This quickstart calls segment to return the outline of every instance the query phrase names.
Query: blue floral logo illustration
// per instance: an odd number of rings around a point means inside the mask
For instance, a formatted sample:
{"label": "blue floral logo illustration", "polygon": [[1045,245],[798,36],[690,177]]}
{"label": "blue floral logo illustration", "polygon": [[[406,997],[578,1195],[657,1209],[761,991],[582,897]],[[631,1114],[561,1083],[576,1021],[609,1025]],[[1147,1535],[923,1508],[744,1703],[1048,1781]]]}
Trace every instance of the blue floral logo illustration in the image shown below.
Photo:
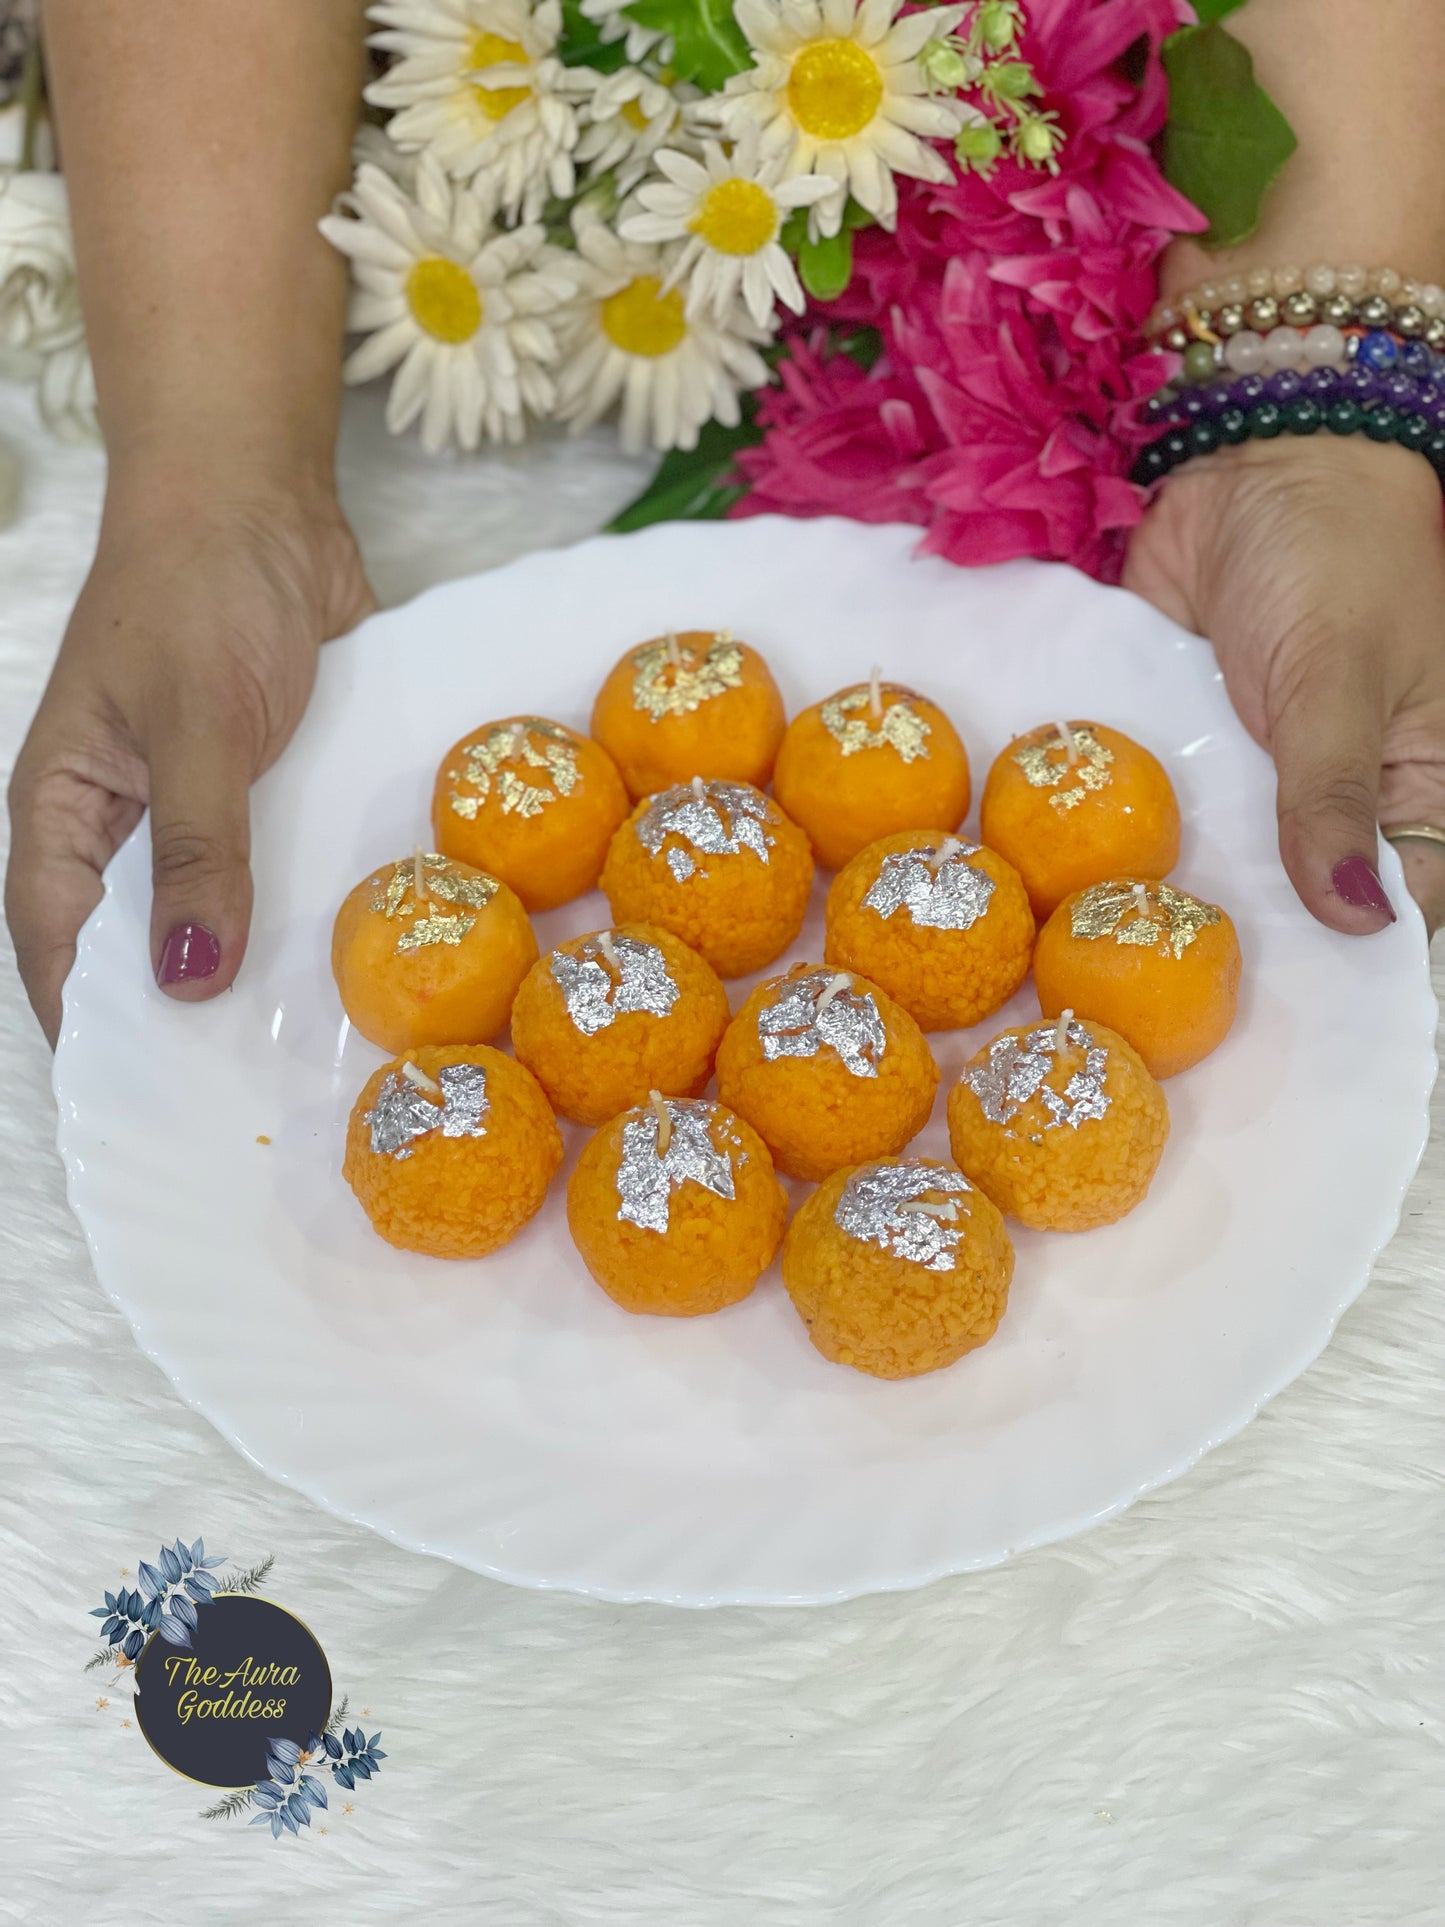
{"label": "blue floral logo illustration", "polygon": [[119,1645],[121,1658],[133,1666],[152,1632],[178,1647],[190,1648],[191,1634],[198,1622],[198,1608],[208,1603],[218,1590],[232,1590],[219,1584],[213,1572],[229,1562],[224,1556],[206,1556],[203,1541],[198,1538],[189,1548],[181,1539],[161,1548],[156,1565],[143,1560],[139,1564],[139,1589],[123,1589],[118,1593],[104,1592],[102,1606],[92,1609],[91,1616],[103,1619],[102,1635],[112,1647]]}
{"label": "blue floral logo illustration", "polygon": [[[270,1555],[249,1568],[235,1569],[227,1556],[207,1554],[202,1538],[189,1544],[180,1539],[160,1549],[155,1561],[139,1561],[135,1584],[108,1591],[90,1616],[101,1620],[102,1645],[86,1664],[85,1672],[108,1671],[111,1692],[130,1684],[133,1698],[136,1667],[153,1636],[180,1650],[192,1649],[201,1614],[218,1598],[255,1594],[271,1573],[275,1559]],[[303,1744],[281,1735],[267,1738],[264,1777],[227,1795],[202,1811],[202,1819],[249,1816],[249,1825],[269,1827],[272,1838],[296,1837],[330,1814],[337,1791],[348,1796],[377,1776],[387,1755],[380,1747],[381,1734],[348,1724],[349,1701],[343,1696],[320,1732],[312,1732]],[[110,1708],[111,1698],[103,1694],[95,1700],[98,1712]],[[348,1815],[355,1809],[349,1798],[341,1802],[341,1812]]]}

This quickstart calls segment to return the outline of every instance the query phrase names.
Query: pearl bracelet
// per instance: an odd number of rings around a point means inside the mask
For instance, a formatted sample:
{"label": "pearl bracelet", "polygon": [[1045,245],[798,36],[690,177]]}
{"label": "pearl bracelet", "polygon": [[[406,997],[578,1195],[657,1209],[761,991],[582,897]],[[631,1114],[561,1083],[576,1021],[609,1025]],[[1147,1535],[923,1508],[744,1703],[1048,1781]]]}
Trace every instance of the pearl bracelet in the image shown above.
{"label": "pearl bracelet", "polygon": [[[1204,282],[1156,308],[1144,331],[1156,336],[1182,325],[1190,313],[1218,317],[1221,310],[1243,310],[1242,317],[1228,333],[1245,324],[1266,331],[1281,321],[1306,327],[1320,321],[1340,327],[1355,319],[1367,326],[1388,325],[1377,304],[1397,310],[1418,310],[1425,327],[1433,320],[1445,321],[1445,286],[1415,283],[1389,267],[1371,271],[1355,265],[1340,269],[1318,265],[1303,271],[1293,267],[1257,268],[1214,282]],[[1365,316],[1350,312],[1364,303],[1371,309]],[[1260,318],[1249,316],[1250,307],[1260,308]]]}

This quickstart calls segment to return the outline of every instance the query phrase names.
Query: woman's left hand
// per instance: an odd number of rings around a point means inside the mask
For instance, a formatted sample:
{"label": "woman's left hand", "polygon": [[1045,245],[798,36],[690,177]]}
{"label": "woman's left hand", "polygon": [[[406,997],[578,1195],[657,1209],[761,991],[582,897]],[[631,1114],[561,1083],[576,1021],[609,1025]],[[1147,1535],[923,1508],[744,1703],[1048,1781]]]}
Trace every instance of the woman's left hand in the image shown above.
{"label": "woman's left hand", "polygon": [[[1233,702],[1248,730],[1275,758],[1281,858],[1303,902],[1325,925],[1359,935],[1384,927],[1395,916],[1376,871],[1377,827],[1420,821],[1445,826],[1445,533],[1439,484],[1424,459],[1400,448],[1322,434],[1222,449],[1173,475],[1133,536],[1124,582],[1184,626],[1212,639]],[[1433,933],[1445,920],[1445,846],[1409,841],[1400,847],[1407,879]]]}

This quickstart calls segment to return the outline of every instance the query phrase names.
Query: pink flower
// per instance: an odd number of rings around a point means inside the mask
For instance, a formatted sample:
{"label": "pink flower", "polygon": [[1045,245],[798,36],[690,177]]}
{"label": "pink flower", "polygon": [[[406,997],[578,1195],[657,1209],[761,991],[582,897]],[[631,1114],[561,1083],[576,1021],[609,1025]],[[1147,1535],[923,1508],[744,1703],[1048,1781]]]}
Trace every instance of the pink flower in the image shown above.
{"label": "pink flower", "polygon": [[[1174,232],[1202,228],[1202,217],[1165,182],[1145,144],[1162,124],[1165,98],[1158,44],[1189,12],[1176,0],[1031,0],[1023,48],[1067,137],[1054,176],[1002,162],[988,179],[970,174],[943,184],[901,183],[897,232],[869,229],[857,236],[853,282],[840,301],[820,309],[791,338],[780,385],[760,400],[764,441],[738,458],[751,489],[735,513],[844,514],[864,521],[907,520],[927,528],[923,549],[967,564],[1027,555],[1063,560],[1109,579],[1120,571],[1125,533],[1142,515],[1143,494],[1126,476],[1140,438],[1135,404],[1165,379],[1170,364],[1143,345],[1140,329],[1156,294],[1158,256]],[[877,327],[883,351],[871,371],[834,352],[820,322]],[[1145,56],[1142,87],[1117,70],[1123,52],[1142,43]]]}

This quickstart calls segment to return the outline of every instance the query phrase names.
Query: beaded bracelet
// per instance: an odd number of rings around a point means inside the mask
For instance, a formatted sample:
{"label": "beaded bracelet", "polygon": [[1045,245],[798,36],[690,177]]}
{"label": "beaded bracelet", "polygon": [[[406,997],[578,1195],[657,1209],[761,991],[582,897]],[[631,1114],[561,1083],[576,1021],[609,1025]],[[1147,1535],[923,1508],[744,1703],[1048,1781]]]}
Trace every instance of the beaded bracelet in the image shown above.
{"label": "beaded bracelet", "polygon": [[[1318,265],[1303,271],[1293,267],[1258,268],[1215,282],[1204,282],[1157,307],[1144,332],[1154,336],[1177,326],[1191,312],[1203,314],[1272,300],[1279,310],[1273,319],[1248,324],[1267,329],[1283,318],[1305,326],[1320,320],[1341,327],[1351,320],[1363,320],[1365,326],[1388,325],[1378,303],[1393,309],[1418,308],[1425,322],[1445,318],[1445,287],[1418,283],[1387,267],[1371,271],[1357,265],[1340,269]],[[1364,317],[1349,311],[1368,301],[1370,310]],[[1285,303],[1294,310],[1286,316]]]}
{"label": "beaded bracelet", "polygon": [[1217,416],[1232,407],[1246,410],[1266,401],[1283,406],[1303,398],[1327,407],[1338,401],[1350,401],[1367,408],[1382,404],[1415,414],[1435,425],[1445,426],[1445,361],[1439,361],[1428,375],[1413,375],[1401,369],[1379,370],[1358,364],[1344,370],[1317,368],[1303,374],[1287,369],[1270,376],[1250,374],[1233,381],[1189,388],[1177,394],[1161,393],[1145,403],[1140,415],[1145,422],[1190,422],[1207,416]]}
{"label": "beaded bracelet", "polygon": [[1321,368],[1341,370],[1355,365],[1380,374],[1397,370],[1423,380],[1439,375],[1445,380],[1445,356],[1437,355],[1420,342],[1400,342],[1382,330],[1347,338],[1347,351],[1339,357],[1322,352],[1325,345],[1314,339],[1322,331],[1312,330],[1302,336],[1288,330],[1289,339],[1282,343],[1272,335],[1262,346],[1262,352],[1231,354],[1227,351],[1237,343],[1249,344],[1249,337],[1234,337],[1221,356],[1212,354],[1208,366],[1191,348],[1172,384],[1175,388],[1204,384],[1231,377]]}
{"label": "beaded bracelet", "polygon": [[1376,442],[1394,442],[1424,455],[1445,487],[1445,428],[1421,414],[1400,410],[1384,402],[1370,409],[1353,400],[1337,400],[1326,405],[1306,394],[1284,405],[1265,399],[1245,409],[1230,403],[1218,415],[1206,416],[1174,430],[1142,449],[1131,470],[1131,480],[1146,487],[1160,481],[1185,462],[1252,439],[1273,439],[1284,433],[1306,437],[1324,428],[1341,437],[1363,432]]}
{"label": "beaded bracelet", "polygon": [[1161,333],[1156,329],[1150,339],[1179,353],[1192,341],[1215,342],[1248,329],[1265,333],[1280,325],[1299,329],[1323,325],[1346,329],[1387,328],[1405,338],[1430,339],[1433,328],[1438,346],[1445,327],[1445,317],[1429,317],[1418,303],[1394,303],[1373,294],[1355,303],[1338,296],[1319,303],[1305,293],[1278,301],[1270,295],[1244,304],[1225,303],[1212,309],[1189,307]]}

